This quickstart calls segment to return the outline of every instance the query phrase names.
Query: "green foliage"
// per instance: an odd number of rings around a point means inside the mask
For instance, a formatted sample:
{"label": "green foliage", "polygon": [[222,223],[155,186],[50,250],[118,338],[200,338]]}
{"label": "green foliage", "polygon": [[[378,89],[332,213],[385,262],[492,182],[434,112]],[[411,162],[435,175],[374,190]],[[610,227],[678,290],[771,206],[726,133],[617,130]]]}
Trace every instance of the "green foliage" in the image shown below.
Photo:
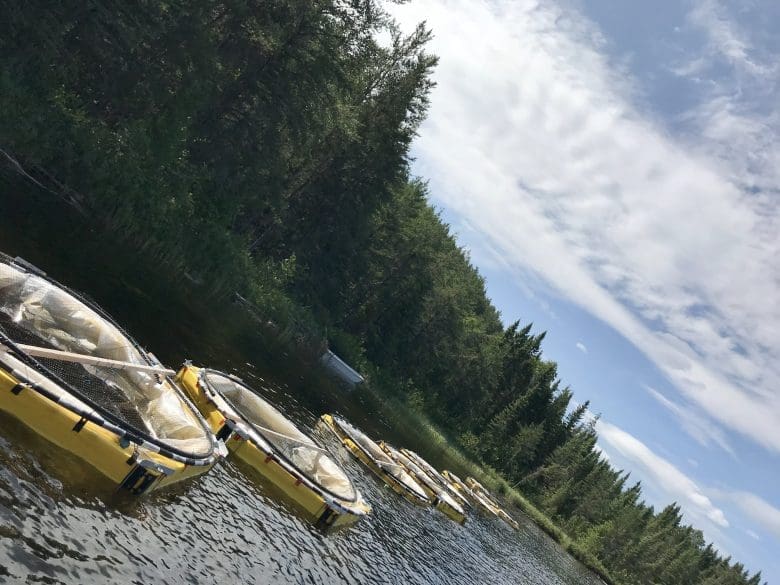
{"label": "green foliage", "polygon": [[467,431],[458,436],[457,442],[465,451],[469,453],[474,454],[479,452],[480,440],[472,431]]}
{"label": "green foliage", "polygon": [[433,446],[445,447],[451,436],[479,465],[458,454],[454,462],[512,501],[581,560],[615,583],[760,583],[760,575],[749,576],[742,566],[720,557],[696,530],[682,524],[679,507],[671,506],[656,514],[642,503],[639,484],[626,488],[627,477],[601,459],[586,405],[573,405],[571,390],[560,387],[556,364],[543,359],[541,346],[545,335],[518,321],[505,328],[486,294],[484,281],[428,199],[426,184],[409,175],[409,146],[426,112],[436,58],[425,50],[432,34],[422,25],[404,36],[377,0],[146,0],[140,3],[33,0],[5,5],[0,26],[0,146],[52,191],[85,210],[102,227],[183,278],[204,284],[207,292],[223,299],[237,292],[249,299],[278,338],[319,355],[327,343],[364,372],[386,399],[396,400]]}

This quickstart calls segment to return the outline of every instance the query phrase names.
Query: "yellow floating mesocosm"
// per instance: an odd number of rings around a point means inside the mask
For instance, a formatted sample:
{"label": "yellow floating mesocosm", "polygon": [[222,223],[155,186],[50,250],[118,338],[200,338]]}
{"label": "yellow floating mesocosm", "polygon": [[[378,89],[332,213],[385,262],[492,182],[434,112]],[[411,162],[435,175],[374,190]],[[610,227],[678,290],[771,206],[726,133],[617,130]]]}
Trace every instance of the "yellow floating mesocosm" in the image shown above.
{"label": "yellow floating mesocosm", "polygon": [[487,489],[473,477],[467,477],[466,484],[473,492],[486,500],[493,509],[495,514],[514,529],[517,530],[520,528],[519,523],[506,512]]}
{"label": "yellow floating mesocosm", "polygon": [[405,448],[400,451],[413,461],[425,471],[430,476],[436,480],[447,492],[452,497],[453,497],[462,508],[467,511],[471,509],[471,504],[467,498],[461,493],[458,490],[454,484],[428,462],[415,452]]}
{"label": "yellow floating mesocosm", "polygon": [[218,438],[224,441],[228,451],[246,462],[306,512],[315,524],[323,528],[332,528],[352,524],[368,513],[370,509],[348,477],[327,452],[240,379],[218,371],[185,365],[177,375],[177,379],[206,418]]}
{"label": "yellow floating mesocosm", "polygon": [[406,454],[405,450],[398,450],[382,440],[380,447],[395,461],[404,467],[421,486],[431,500],[431,505],[449,518],[462,525],[466,522],[466,513],[462,506],[451,497],[445,487],[440,484],[433,475],[425,470]]}
{"label": "yellow floating mesocosm", "polygon": [[[26,262],[0,254],[0,409],[10,414],[48,440],[82,458],[124,490],[137,495],[206,471],[214,464],[220,452],[215,438],[198,412],[175,385],[163,374],[133,368],[156,369],[156,362],[94,304],[80,297]],[[34,348],[55,354],[64,352],[89,359],[124,363],[128,369],[83,364],[30,355]]]}
{"label": "yellow floating mesocosm", "polygon": [[432,501],[423,489],[400,464],[393,462],[377,443],[343,419],[329,414],[325,414],[320,417],[320,424],[336,435],[342,444],[359,460],[381,479],[394,491],[415,505],[424,506],[430,505]]}
{"label": "yellow floating mesocosm", "polygon": [[498,515],[498,510],[482,496],[475,492],[460,479],[457,475],[452,472],[447,470],[443,470],[442,474],[458,492],[463,497],[467,498],[476,508],[479,512],[486,516],[491,517]]}

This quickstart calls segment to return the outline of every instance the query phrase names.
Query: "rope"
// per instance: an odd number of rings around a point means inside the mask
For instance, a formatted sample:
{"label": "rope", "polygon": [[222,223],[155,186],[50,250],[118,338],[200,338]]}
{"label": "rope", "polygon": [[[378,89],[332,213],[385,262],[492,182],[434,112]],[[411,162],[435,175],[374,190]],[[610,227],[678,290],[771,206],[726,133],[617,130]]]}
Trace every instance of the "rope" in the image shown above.
{"label": "rope", "polygon": [[315,444],[280,433],[264,427],[260,425],[254,423],[250,423],[252,427],[262,432],[267,433],[281,437],[295,443],[305,446],[309,448],[323,453],[329,455],[329,452],[325,449],[320,447]]}

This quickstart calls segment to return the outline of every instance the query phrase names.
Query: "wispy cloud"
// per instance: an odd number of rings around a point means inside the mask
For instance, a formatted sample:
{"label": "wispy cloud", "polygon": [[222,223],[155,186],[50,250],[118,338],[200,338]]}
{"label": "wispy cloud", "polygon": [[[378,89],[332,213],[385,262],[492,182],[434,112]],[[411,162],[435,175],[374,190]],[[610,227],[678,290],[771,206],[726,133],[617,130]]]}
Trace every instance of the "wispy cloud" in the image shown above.
{"label": "wispy cloud", "polygon": [[581,342],[577,342],[575,345],[577,349],[583,353],[583,354],[587,354],[588,353],[588,349],[585,344]]}
{"label": "wispy cloud", "polygon": [[754,493],[742,491],[728,491],[720,490],[716,492],[720,497],[727,498],[734,503],[752,520],[780,539],[780,509]]}
{"label": "wispy cloud", "polygon": [[[693,147],[701,150],[709,157],[719,159],[726,165],[725,170],[736,184],[748,189],[754,200],[754,207],[765,219],[764,230],[777,230],[776,201],[771,201],[772,194],[777,195],[780,184],[780,147],[776,138],[780,132],[780,114],[775,96],[780,88],[780,61],[777,54],[751,39],[751,33],[759,37],[763,19],[761,14],[752,14],[752,25],[749,30],[738,24],[726,4],[718,0],[696,0],[687,17],[689,27],[704,34],[707,42],[701,47],[686,47],[686,61],[671,68],[677,75],[699,82],[701,94],[696,105],[682,115],[682,121],[687,124]],[[748,3],[741,5],[742,12],[749,12],[752,6]],[[775,31],[769,23],[770,35]]]}
{"label": "wispy cloud", "polygon": [[705,32],[708,40],[707,49],[710,54],[721,57],[734,67],[751,75],[763,76],[772,72],[772,68],[760,62],[755,54],[756,50],[750,41],[748,34],[739,27],[729,15],[727,8],[717,0],[698,0],[694,5],[688,16],[690,22]]}
{"label": "wispy cloud", "polygon": [[672,401],[653,388],[645,386],[649,394],[664,407],[674,414],[681,424],[682,428],[701,445],[707,446],[713,443],[718,445],[729,454],[736,457],[734,450],[728,442],[722,429],[713,423],[710,418],[700,414],[693,408],[682,406]]}
{"label": "wispy cloud", "polygon": [[703,523],[712,526],[709,530],[711,537],[718,537],[720,528],[728,528],[730,525],[722,509],[716,506],[697,484],[687,475],[667,460],[656,454],[637,438],[616,426],[601,420],[596,424],[600,439],[632,464],[641,468],[643,476],[654,481],[669,498],[677,500],[688,519],[701,527]]}
{"label": "wispy cloud", "polygon": [[[780,453],[780,448],[780,316],[777,292],[780,285],[780,210],[770,196],[761,191],[780,176],[780,164],[772,165],[778,142],[773,129],[729,100],[705,117],[700,109],[691,113],[691,127],[709,118],[709,133],[675,138],[637,105],[631,79],[603,53],[600,33],[571,10],[528,0],[502,4],[480,0],[423,0],[398,8],[398,17],[409,23],[427,19],[437,35],[433,50],[444,57],[437,72],[431,112],[415,146],[420,167],[430,180],[433,196],[469,222],[522,280],[540,279],[552,290],[605,321],[647,355],[687,399],[718,424],[735,430],[769,449]],[[729,45],[728,54],[733,63],[754,58],[748,43]],[[739,148],[755,147],[763,142],[767,149],[738,152]],[[702,436],[721,444],[710,431]],[[735,27],[716,34],[738,34]]]}
{"label": "wispy cloud", "polygon": [[[721,487],[717,488],[701,484],[665,458],[657,454],[638,438],[617,426],[600,419],[597,423],[601,452],[606,455],[605,448],[609,450],[611,462],[616,465],[624,465],[636,471],[635,476],[642,480],[646,494],[649,487],[664,503],[677,501],[687,521],[703,531],[708,539],[713,541],[723,554],[729,554],[730,549],[735,546],[732,524],[742,525],[741,530],[756,541],[761,539],[758,533],[752,529],[759,526],[775,537],[780,538],[780,509],[760,496],[752,492]],[[736,516],[733,522],[725,515],[724,507],[728,507],[730,516]]]}

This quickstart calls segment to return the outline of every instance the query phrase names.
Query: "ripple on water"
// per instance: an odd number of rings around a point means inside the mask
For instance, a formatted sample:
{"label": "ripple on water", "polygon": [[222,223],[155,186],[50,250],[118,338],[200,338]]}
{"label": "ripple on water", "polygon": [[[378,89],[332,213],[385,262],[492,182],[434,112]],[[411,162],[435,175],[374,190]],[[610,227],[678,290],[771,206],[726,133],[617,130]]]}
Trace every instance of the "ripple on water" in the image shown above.
{"label": "ripple on water", "polygon": [[[322,438],[373,508],[373,513],[351,528],[324,535],[268,489],[246,465],[228,460],[219,463],[208,473],[137,501],[117,495],[90,466],[42,441],[15,421],[0,417],[0,581],[61,583],[110,582],[119,584],[229,582],[319,583],[466,584],[479,583],[549,585],[592,585],[599,582],[526,520],[518,533],[508,529],[502,522],[471,516],[464,527],[456,524],[434,510],[418,508],[397,495],[324,434]],[[317,416],[291,388],[275,386],[248,369],[238,374],[255,383],[302,427],[310,428]]]}

